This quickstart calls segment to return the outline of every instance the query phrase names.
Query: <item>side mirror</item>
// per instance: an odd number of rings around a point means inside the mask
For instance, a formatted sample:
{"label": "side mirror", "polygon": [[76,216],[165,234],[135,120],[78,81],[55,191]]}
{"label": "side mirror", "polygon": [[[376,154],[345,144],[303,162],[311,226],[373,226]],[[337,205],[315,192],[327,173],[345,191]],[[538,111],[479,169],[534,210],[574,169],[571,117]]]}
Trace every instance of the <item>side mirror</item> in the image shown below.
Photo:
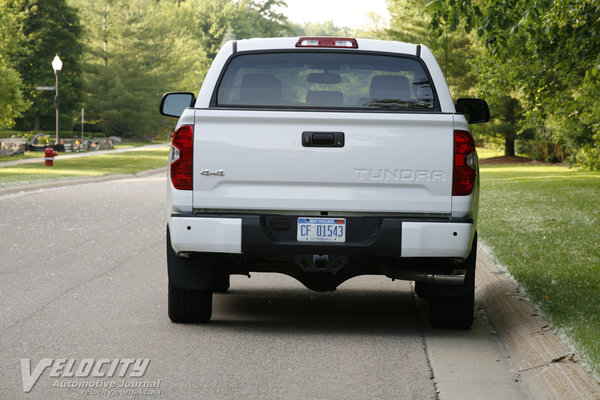
{"label": "side mirror", "polygon": [[195,102],[195,94],[188,92],[170,92],[165,94],[164,94],[160,104],[160,113],[163,115],[173,117],[180,117],[184,110],[189,107],[193,106]]}
{"label": "side mirror", "polygon": [[464,114],[469,124],[484,123],[490,121],[490,114],[488,105],[486,101],[481,99],[471,98],[459,98],[457,100],[456,109],[457,113]]}

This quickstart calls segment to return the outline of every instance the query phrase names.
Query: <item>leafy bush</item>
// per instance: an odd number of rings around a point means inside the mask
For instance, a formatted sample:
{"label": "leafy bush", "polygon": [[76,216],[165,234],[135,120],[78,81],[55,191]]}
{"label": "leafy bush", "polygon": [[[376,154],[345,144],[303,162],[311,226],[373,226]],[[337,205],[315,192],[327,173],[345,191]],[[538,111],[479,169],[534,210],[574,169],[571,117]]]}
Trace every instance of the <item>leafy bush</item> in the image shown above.
{"label": "leafy bush", "polygon": [[0,131],[0,138],[4,138],[21,137],[23,136],[24,132],[18,131]]}
{"label": "leafy bush", "polygon": [[535,160],[556,163],[560,163],[565,161],[566,155],[565,149],[561,146],[551,143],[534,139],[522,139],[516,141],[516,147],[517,153],[527,155]]}
{"label": "leafy bush", "polygon": [[583,147],[579,150],[576,156],[577,162],[578,165],[582,165],[585,169],[592,170],[600,171],[600,148],[597,146],[590,146],[592,145]]}

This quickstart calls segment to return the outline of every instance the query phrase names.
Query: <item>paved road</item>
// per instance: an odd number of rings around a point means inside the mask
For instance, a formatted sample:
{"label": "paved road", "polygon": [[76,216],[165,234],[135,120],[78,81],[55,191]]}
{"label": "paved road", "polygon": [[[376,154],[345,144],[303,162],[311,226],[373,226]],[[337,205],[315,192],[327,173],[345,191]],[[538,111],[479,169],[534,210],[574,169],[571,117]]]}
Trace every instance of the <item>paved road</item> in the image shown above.
{"label": "paved road", "polygon": [[[132,386],[143,385],[141,398],[252,399],[514,399],[527,398],[527,389],[515,380],[511,365],[484,318],[479,317],[471,331],[432,330],[427,324],[426,304],[415,300],[409,283],[365,276],[347,282],[334,293],[313,293],[289,277],[267,274],[233,278],[231,293],[215,295],[213,321],[205,325],[175,325],[168,320],[166,307],[167,283],[164,246],[164,176],[152,176],[10,194],[0,198],[0,399],[58,399],[107,397],[108,389],[87,388],[96,395],[82,396],[85,385]],[[132,375],[148,359],[143,378]],[[117,398],[132,398],[123,392],[114,392]],[[98,368],[98,378],[85,367]],[[106,377],[114,363],[113,377]],[[24,383],[32,388],[24,394]],[[124,377],[118,376],[125,365]]]}

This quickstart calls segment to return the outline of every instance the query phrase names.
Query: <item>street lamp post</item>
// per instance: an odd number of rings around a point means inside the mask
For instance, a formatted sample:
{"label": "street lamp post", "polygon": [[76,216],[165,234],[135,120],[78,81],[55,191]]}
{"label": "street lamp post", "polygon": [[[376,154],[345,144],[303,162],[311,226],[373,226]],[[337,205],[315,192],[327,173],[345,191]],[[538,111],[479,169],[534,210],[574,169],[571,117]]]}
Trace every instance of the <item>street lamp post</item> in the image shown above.
{"label": "street lamp post", "polygon": [[59,56],[57,54],[52,62],[52,66],[54,71],[55,77],[55,99],[54,99],[56,114],[56,145],[60,144],[59,143],[59,74],[62,68],[63,64]]}

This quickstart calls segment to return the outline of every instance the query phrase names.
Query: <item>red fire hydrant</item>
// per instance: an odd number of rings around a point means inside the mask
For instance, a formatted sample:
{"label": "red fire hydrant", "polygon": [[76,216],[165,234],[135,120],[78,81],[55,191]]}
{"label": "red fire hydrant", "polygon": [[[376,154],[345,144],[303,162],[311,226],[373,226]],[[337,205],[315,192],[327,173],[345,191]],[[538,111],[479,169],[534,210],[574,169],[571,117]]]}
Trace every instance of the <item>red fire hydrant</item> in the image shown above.
{"label": "red fire hydrant", "polygon": [[45,149],[45,165],[50,167],[53,166],[54,157],[55,157],[59,154],[55,151],[50,147],[49,147]]}

